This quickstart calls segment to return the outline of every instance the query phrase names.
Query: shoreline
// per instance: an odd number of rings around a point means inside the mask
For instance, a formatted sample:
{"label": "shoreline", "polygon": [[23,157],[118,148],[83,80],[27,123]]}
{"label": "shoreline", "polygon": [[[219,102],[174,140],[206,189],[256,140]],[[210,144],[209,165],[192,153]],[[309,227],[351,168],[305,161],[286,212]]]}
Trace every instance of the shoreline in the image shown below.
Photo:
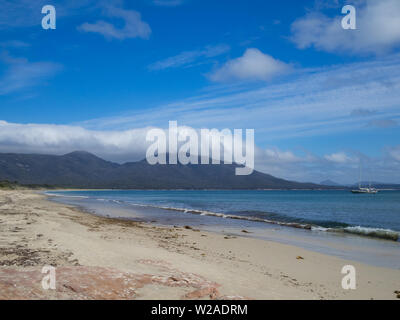
{"label": "shoreline", "polygon": [[[37,191],[17,190],[13,191],[0,191],[0,228],[2,236],[0,240],[0,299],[32,298],[37,299],[166,299],[259,299],[396,299],[395,291],[400,289],[400,270],[372,266],[314,252],[295,246],[252,238],[219,234],[188,227],[161,227],[147,223],[107,218],[91,214],[76,208],[51,201]],[[55,265],[57,269],[58,289],[46,291],[40,288],[40,281],[43,276],[40,271],[44,265]],[[345,290],[341,288],[342,267],[349,264],[354,265],[357,271],[357,290]],[[26,282],[27,274],[33,280]]]}
{"label": "shoreline", "polygon": [[137,203],[100,195],[87,195],[83,192],[69,194],[45,192],[49,199],[58,203],[80,207],[93,214],[105,217],[129,219],[135,221],[147,222],[162,227],[184,226],[188,225],[201,230],[226,235],[243,236],[286,244],[344,259],[353,260],[371,265],[396,269],[400,269],[400,244],[398,240],[399,232],[387,229],[358,227],[349,225],[343,228],[314,225],[306,225],[305,220],[301,223],[292,221],[267,220],[250,216],[237,216],[226,213],[218,213],[210,211],[190,208],[179,207],[179,208],[147,203]]}

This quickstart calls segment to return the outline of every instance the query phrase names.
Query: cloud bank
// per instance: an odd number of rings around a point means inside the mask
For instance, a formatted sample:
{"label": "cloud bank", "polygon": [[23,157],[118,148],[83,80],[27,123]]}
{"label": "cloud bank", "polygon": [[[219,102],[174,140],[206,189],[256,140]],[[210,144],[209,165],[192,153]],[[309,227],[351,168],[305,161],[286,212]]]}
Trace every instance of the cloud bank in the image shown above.
{"label": "cloud bank", "polygon": [[[0,148],[2,152],[23,153],[62,154],[78,150],[84,150],[95,154],[110,161],[123,162],[136,161],[145,158],[146,151],[150,143],[146,142],[147,131],[155,127],[150,127],[125,130],[104,131],[100,130],[89,130],[79,126],[42,124],[19,124],[0,121]],[[319,182],[328,178],[333,178],[337,181],[343,183],[355,182],[357,178],[359,160],[363,160],[364,168],[374,172],[374,179],[389,182],[398,182],[399,175],[393,172],[399,172],[400,166],[400,145],[388,148],[381,157],[369,158],[364,155],[339,151],[335,153],[319,156],[306,151],[296,152],[289,150],[281,150],[275,147],[261,148],[256,146],[255,153],[255,169],[264,172],[280,177],[293,180]],[[192,128],[184,126],[178,130],[187,130]]]}

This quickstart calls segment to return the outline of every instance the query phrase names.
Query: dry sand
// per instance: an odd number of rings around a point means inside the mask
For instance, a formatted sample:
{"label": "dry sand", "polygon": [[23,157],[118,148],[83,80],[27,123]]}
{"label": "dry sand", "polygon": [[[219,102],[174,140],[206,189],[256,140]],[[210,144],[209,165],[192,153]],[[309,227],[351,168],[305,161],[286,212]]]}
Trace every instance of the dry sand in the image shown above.
{"label": "dry sand", "polygon": [[[0,299],[244,299],[396,299],[395,291],[400,290],[400,270],[375,267],[309,251],[293,246],[243,237],[233,237],[200,231],[195,229],[158,227],[150,224],[99,217],[68,206],[48,201],[45,196],[33,191],[0,191]],[[357,270],[357,290],[345,290],[341,288],[342,266],[352,264]],[[43,290],[41,283],[44,276],[41,272],[44,265],[56,266],[56,290]]]}

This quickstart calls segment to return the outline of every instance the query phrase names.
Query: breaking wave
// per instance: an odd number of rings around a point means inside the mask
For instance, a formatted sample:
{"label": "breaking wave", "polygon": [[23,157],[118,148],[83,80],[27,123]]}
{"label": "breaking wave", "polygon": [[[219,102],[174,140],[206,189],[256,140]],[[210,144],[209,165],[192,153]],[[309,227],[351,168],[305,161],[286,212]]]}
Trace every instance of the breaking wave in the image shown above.
{"label": "breaking wave", "polygon": [[87,199],[90,197],[86,196],[70,195],[59,194],[47,192],[43,193],[48,196],[55,197],[59,197],[74,198],[78,198]]}
{"label": "breaking wave", "polygon": [[371,237],[376,238],[398,241],[400,236],[399,232],[394,231],[389,229],[375,228],[370,228],[358,226],[351,226],[353,227],[348,227],[343,229],[343,232],[353,234]]}
{"label": "breaking wave", "polygon": [[[253,212],[253,215],[248,215],[250,211],[244,211],[234,214],[221,213],[204,210],[182,208],[161,206],[146,204],[129,203],[130,205],[155,208],[193,214],[218,217],[228,219],[234,219],[272,224],[281,226],[315,231],[330,232],[345,233],[374,238],[396,241],[398,241],[400,237],[400,232],[388,229],[364,227],[358,226],[352,226],[345,223],[334,221],[302,221],[304,220],[290,218],[279,214],[263,212]],[[268,219],[259,216],[267,214],[281,219]],[[114,202],[125,203],[122,201],[114,200]]]}

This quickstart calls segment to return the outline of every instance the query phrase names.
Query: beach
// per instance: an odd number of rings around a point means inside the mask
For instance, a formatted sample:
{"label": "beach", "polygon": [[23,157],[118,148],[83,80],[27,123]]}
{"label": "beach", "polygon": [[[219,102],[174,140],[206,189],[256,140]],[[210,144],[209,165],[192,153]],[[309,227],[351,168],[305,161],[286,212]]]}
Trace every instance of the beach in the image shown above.
{"label": "beach", "polygon": [[[76,207],[49,201],[46,195],[30,190],[1,191],[0,192],[0,299],[247,299],[397,299],[395,291],[400,290],[400,269],[378,267],[315,252],[296,246],[258,239],[235,235],[229,235],[204,231],[192,226],[168,227],[142,222],[96,216]],[[350,264],[356,268],[356,290],[346,290],[342,288],[342,267]],[[56,288],[46,290],[42,288],[43,266],[54,266],[56,273]]]}

